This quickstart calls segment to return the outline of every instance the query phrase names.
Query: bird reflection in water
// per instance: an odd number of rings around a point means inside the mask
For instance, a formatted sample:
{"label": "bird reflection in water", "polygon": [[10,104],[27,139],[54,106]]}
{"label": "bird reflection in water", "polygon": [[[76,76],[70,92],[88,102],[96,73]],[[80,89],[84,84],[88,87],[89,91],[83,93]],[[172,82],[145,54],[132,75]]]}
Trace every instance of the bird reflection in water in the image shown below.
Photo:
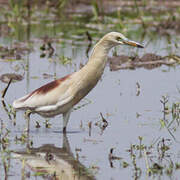
{"label": "bird reflection in water", "polygon": [[[22,167],[29,167],[36,175],[40,175],[44,177],[48,177],[48,179],[65,180],[95,180],[95,178],[91,172],[89,172],[88,168],[87,168],[76,159],[71,151],[67,136],[64,133],[63,138],[63,147],[60,148],[50,144],[47,144],[37,148],[29,148],[27,152],[27,150],[21,151],[13,151],[12,153],[14,158],[22,160]],[[22,168],[22,172],[24,171]]]}

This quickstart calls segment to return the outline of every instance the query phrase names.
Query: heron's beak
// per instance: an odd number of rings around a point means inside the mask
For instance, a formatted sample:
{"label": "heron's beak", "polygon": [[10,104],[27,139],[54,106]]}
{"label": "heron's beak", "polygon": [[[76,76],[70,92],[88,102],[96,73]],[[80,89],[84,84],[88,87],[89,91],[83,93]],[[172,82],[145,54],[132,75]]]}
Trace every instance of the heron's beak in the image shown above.
{"label": "heron's beak", "polygon": [[126,39],[125,41],[124,39],[124,44],[136,47],[140,48],[144,48],[144,46],[134,41],[132,41],[128,39]]}

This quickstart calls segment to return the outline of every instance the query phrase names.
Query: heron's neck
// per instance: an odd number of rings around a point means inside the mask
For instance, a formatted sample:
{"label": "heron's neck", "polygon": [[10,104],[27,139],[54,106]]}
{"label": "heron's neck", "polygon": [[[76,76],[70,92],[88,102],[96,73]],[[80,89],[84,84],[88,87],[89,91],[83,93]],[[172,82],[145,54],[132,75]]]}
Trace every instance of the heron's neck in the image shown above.
{"label": "heron's neck", "polygon": [[87,64],[85,65],[90,69],[94,69],[95,72],[96,70],[100,77],[103,72],[106,65],[108,53],[111,48],[112,48],[107,41],[103,41],[103,39],[99,41],[95,46],[92,51],[92,53]]}
{"label": "heron's neck", "polygon": [[101,62],[107,61],[107,57],[109,50],[113,47],[106,41],[104,41],[103,39],[99,41],[95,46],[92,51],[92,53],[89,59],[89,63],[91,61],[103,61]]}
{"label": "heron's neck", "polygon": [[[77,72],[78,76],[77,81],[81,83],[82,81],[82,87],[86,87],[87,85],[87,90],[89,87],[89,89],[93,88],[101,77],[102,73],[103,74],[105,66],[106,66],[107,58],[108,53],[111,48],[108,44],[106,44],[107,42],[100,40],[95,46],[92,51],[92,53],[90,57],[88,62],[87,63],[81,70]],[[79,78],[80,76],[80,80]]]}

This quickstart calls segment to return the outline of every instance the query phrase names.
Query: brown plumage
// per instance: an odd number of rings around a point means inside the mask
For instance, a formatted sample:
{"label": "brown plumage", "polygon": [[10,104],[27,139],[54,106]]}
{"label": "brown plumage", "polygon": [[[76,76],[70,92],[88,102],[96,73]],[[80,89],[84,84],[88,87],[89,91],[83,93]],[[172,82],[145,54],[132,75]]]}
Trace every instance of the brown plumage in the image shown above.
{"label": "brown plumage", "polygon": [[67,79],[69,76],[70,78],[70,75],[66,75],[68,76],[65,76],[57,80],[51,82],[47,84],[42,86],[39,88],[35,90],[27,96],[24,98],[20,100],[20,102],[24,102],[25,101],[29,98],[35,94],[42,94],[42,95],[47,93],[48,92],[49,92],[59,86],[60,84],[61,83]]}

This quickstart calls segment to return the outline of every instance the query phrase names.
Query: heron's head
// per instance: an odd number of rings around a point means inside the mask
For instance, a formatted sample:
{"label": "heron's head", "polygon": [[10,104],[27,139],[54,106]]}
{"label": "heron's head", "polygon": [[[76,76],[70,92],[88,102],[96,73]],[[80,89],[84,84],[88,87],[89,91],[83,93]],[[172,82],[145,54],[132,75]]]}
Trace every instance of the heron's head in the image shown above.
{"label": "heron's head", "polygon": [[105,41],[108,42],[109,45],[113,47],[113,46],[122,45],[127,45],[136,47],[140,48],[144,48],[144,46],[134,41],[130,40],[127,38],[122,34],[118,32],[111,32],[107,34],[103,37],[104,42]]}

